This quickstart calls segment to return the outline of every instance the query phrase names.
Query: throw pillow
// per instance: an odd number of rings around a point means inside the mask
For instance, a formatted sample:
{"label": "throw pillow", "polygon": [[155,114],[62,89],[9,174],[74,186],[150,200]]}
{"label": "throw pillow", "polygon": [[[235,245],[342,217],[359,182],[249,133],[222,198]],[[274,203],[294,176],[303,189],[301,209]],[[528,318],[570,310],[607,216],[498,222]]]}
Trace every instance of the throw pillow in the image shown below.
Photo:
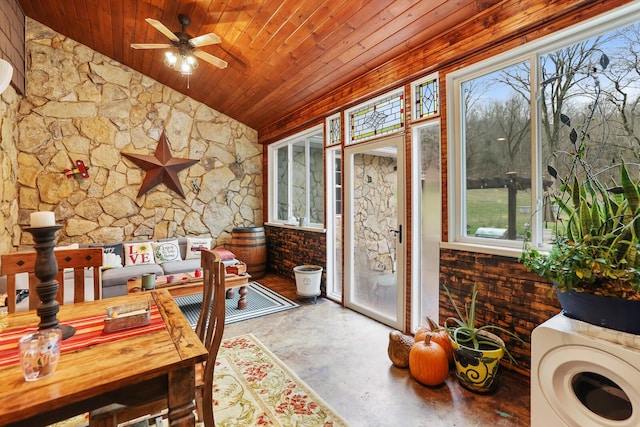
{"label": "throw pillow", "polygon": [[187,237],[187,246],[186,259],[191,259],[200,258],[200,251],[203,249],[211,249],[211,244],[212,238],[193,238]]}
{"label": "throw pillow", "polygon": [[119,243],[115,244],[106,245],[102,246],[103,250],[103,262],[102,269],[105,270],[111,268],[119,268],[123,266],[122,261],[123,247],[123,243]]}
{"label": "throw pillow", "polygon": [[235,254],[228,250],[224,248],[216,248],[212,250],[219,254],[221,260],[228,260],[233,259],[235,258]]}
{"label": "throw pillow", "polygon": [[124,250],[125,264],[126,266],[144,264],[151,264],[155,263],[152,246],[151,242],[142,242],[138,243],[124,243]]}
{"label": "throw pillow", "polygon": [[174,261],[178,261],[182,260],[180,252],[179,244],[177,239],[171,240],[156,242],[152,242],[153,248],[154,256],[157,263],[167,262]]}

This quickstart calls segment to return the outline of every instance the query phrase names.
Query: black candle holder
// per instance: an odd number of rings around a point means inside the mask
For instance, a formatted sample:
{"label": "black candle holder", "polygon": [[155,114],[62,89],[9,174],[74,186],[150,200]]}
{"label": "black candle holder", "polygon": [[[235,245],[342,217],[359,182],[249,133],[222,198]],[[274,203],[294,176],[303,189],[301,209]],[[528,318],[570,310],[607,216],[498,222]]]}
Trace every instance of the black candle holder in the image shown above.
{"label": "black candle holder", "polygon": [[30,227],[23,229],[32,234],[35,244],[36,256],[34,274],[41,281],[36,286],[36,292],[40,299],[40,303],[37,307],[37,315],[40,317],[39,330],[54,328],[61,328],[63,339],[69,338],[75,334],[75,328],[67,325],[59,325],[57,314],[59,310],[59,304],[56,298],[59,288],[59,284],[55,277],[58,271],[58,265],[54,252],[56,232],[63,227],[59,225],[43,227]]}

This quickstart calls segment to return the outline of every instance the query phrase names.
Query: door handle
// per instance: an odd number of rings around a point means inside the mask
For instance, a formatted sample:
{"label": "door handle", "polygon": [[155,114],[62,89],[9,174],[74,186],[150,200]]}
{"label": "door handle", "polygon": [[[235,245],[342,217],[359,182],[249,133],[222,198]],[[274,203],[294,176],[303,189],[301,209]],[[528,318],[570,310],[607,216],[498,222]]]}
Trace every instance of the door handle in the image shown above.
{"label": "door handle", "polygon": [[399,225],[397,230],[395,229],[390,229],[389,232],[394,234],[398,239],[399,243],[402,243],[402,225]]}

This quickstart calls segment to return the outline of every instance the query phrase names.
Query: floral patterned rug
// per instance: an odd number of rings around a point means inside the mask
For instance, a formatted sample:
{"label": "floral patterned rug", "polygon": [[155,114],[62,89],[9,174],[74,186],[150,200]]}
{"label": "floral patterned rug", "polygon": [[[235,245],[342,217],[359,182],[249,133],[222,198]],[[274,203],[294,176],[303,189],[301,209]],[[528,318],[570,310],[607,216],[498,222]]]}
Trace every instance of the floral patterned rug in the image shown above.
{"label": "floral patterned rug", "polygon": [[[216,426],[315,427],[348,427],[348,423],[251,333],[231,338],[224,339],[217,357],[214,375],[214,413]],[[52,425],[48,427],[86,427],[88,423],[87,413]],[[148,425],[146,420],[143,425]],[[197,425],[202,427],[202,422]]]}
{"label": "floral patterned rug", "polygon": [[216,368],[214,374],[214,410],[216,426],[312,426],[327,427],[348,426],[347,422],[330,407],[306,384],[252,334],[248,334],[223,340],[216,362]]}

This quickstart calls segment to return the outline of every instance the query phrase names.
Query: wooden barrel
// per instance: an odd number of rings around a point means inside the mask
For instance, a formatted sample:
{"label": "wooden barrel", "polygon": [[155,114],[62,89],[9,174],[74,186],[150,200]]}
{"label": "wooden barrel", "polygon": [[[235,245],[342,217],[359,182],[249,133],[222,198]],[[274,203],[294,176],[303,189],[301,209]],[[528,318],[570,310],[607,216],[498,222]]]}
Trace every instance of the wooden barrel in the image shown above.
{"label": "wooden barrel", "polygon": [[235,228],[232,230],[231,251],[237,256],[235,257],[247,265],[247,272],[254,278],[258,279],[263,277],[266,273],[266,262],[267,258],[266,245],[266,240],[264,227],[245,227],[241,228]]}

